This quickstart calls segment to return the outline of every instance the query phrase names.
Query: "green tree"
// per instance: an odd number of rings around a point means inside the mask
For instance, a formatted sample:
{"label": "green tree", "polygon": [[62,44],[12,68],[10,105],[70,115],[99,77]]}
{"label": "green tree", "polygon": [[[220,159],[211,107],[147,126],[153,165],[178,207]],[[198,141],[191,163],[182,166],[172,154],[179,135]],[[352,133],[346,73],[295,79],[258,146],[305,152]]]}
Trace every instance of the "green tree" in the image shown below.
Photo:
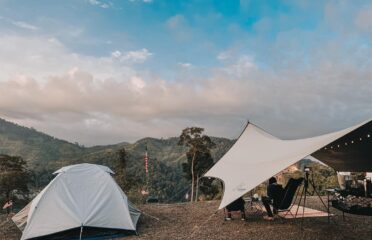
{"label": "green tree", "polygon": [[211,149],[215,147],[215,145],[209,136],[203,134],[204,130],[203,128],[195,127],[188,127],[183,130],[180,136],[178,144],[188,147],[188,152],[186,153],[187,161],[181,165],[186,178],[191,179],[191,202],[194,201],[195,190],[196,184],[198,180],[204,173],[208,169],[213,165],[213,159],[211,155]]}
{"label": "green tree", "polygon": [[26,163],[21,157],[4,155],[0,155],[0,194],[4,196],[5,194],[6,199],[9,200],[11,196],[12,191],[16,190],[21,193],[27,193],[28,191],[29,174],[26,167]]}
{"label": "green tree", "polygon": [[187,186],[187,182],[185,178],[182,177],[182,173],[181,169],[176,169],[169,166],[165,163],[157,160],[156,158],[152,158],[149,167],[150,179],[150,183],[149,188],[151,195],[158,197],[159,201],[163,202],[167,202],[178,201],[183,199],[184,193],[183,189]]}
{"label": "green tree", "polygon": [[115,177],[118,184],[124,191],[130,190],[128,188],[128,181],[126,172],[128,155],[125,149],[126,148],[122,148],[117,151],[117,161],[116,172]]}

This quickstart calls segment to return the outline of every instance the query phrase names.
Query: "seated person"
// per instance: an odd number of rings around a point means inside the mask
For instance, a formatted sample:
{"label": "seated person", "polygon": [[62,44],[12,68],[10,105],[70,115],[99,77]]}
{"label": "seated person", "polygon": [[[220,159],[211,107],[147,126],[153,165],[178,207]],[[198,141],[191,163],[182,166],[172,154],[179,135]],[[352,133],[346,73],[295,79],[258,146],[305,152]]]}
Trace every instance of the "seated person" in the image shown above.
{"label": "seated person", "polygon": [[[267,197],[262,197],[262,201],[265,208],[268,216],[263,217],[267,220],[272,220],[275,218],[274,217],[273,212],[276,215],[280,204],[283,199],[283,196],[284,190],[280,184],[277,184],[277,181],[275,177],[271,177],[269,180],[269,184],[267,187]],[[273,211],[272,213],[272,211],[270,205],[273,205]]]}
{"label": "seated person", "polygon": [[241,220],[245,220],[245,206],[244,208],[245,202],[242,197],[238,198],[238,199],[231,203],[227,206],[226,205],[227,214],[227,218],[226,216],[225,220],[231,220],[231,212],[234,211],[240,211],[241,215]]}

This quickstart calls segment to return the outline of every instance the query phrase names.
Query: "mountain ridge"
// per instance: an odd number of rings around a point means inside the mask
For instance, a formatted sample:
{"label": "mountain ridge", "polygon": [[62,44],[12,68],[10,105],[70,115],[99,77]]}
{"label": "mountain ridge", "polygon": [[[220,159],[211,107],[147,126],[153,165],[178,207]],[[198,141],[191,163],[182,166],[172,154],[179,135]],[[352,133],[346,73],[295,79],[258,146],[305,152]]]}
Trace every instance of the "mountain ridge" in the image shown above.
{"label": "mountain ridge", "polygon": [[[101,162],[91,158],[92,155],[108,153],[111,154],[124,147],[130,154],[139,157],[143,156],[146,146],[151,157],[166,162],[171,165],[176,164],[185,159],[184,153],[186,152],[187,148],[177,145],[179,137],[171,137],[164,139],[149,137],[142,138],[133,143],[125,142],[121,142],[116,144],[102,145],[87,147],[61,139],[54,137],[32,128],[22,126],[4,119],[0,118],[0,154],[4,154],[20,156],[25,159],[32,168],[45,164],[50,165],[62,165],[69,162],[75,163],[85,160],[89,162]],[[218,145],[212,151],[216,161],[230,148],[234,141],[227,138],[211,137],[213,141]]]}

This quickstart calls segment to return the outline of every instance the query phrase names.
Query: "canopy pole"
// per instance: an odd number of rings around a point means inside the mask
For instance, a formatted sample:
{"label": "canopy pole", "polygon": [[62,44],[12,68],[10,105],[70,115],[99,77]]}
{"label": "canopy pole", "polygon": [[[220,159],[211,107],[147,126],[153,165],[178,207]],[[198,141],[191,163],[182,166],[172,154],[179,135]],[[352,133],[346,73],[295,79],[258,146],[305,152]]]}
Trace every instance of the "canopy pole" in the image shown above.
{"label": "canopy pole", "polygon": [[79,240],[83,239],[82,238],[83,230],[83,225],[81,225],[80,232]]}

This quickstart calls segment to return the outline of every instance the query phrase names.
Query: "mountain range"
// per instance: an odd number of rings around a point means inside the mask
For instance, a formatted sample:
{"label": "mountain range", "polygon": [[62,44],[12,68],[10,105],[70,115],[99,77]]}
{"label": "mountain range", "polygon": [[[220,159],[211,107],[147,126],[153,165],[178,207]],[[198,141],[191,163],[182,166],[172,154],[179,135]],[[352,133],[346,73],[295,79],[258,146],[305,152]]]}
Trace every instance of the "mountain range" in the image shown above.
{"label": "mountain range", "polygon": [[[123,142],[111,145],[96,146],[90,147],[85,147],[78,144],[59,139],[41,132],[33,128],[24,127],[0,118],[0,154],[5,154],[19,156],[26,160],[30,167],[35,168],[41,165],[62,166],[68,163],[84,162],[101,163],[109,160],[102,157],[107,157],[124,147],[132,158],[137,158],[142,161],[147,146],[150,157],[174,166],[185,160],[185,153],[187,150],[183,147],[178,145],[178,137],[174,137],[166,139],[144,138],[132,143]],[[218,160],[232,145],[235,141],[225,138],[212,137],[212,141],[216,143],[216,147],[212,151],[213,158]]]}
{"label": "mountain range", "polygon": [[[181,166],[182,162],[186,161],[186,148],[178,145],[179,137],[174,137],[166,139],[146,138],[141,139],[133,143],[123,142],[110,145],[86,147],[50,136],[35,129],[22,126],[5,120],[0,118],[0,154],[4,154],[21,157],[27,162],[28,168],[32,170],[37,178],[38,186],[42,187],[48,183],[53,176],[51,173],[63,166],[80,163],[92,163],[105,165],[115,169],[118,163],[118,150],[125,148],[128,155],[127,166],[127,176],[140,185],[145,183],[144,160],[144,155],[147,147],[149,158],[150,178],[153,179],[154,188],[157,188],[158,195],[163,195],[164,198],[171,196],[173,191],[180,191],[188,185],[187,181],[184,179]],[[212,137],[212,141],[217,145],[212,151],[212,155],[215,161],[219,160],[235,141],[225,138]]]}

